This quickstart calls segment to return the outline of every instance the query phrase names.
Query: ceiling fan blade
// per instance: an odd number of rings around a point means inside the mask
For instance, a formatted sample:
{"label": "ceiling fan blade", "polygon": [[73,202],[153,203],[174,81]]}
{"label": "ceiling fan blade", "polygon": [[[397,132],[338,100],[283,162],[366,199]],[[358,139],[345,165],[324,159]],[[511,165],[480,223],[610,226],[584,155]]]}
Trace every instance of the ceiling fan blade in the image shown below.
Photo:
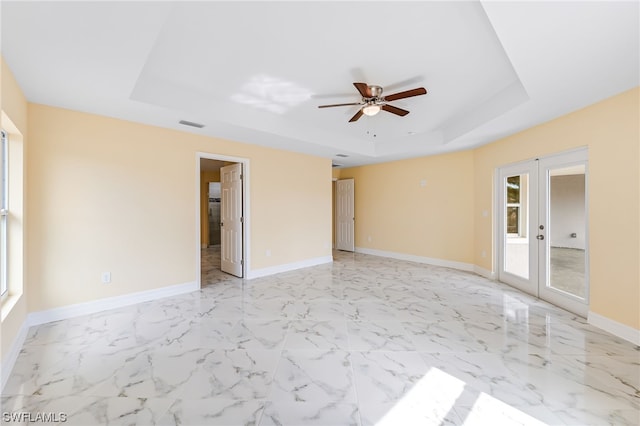
{"label": "ceiling fan blade", "polygon": [[361,109],[348,121],[350,122],[354,122],[358,120],[363,114],[362,109]]}
{"label": "ceiling fan blade", "polygon": [[418,75],[411,78],[385,85],[384,89],[389,92],[394,92],[401,89],[405,87],[409,87],[411,85],[416,85],[424,80],[424,76]]}
{"label": "ceiling fan blade", "polygon": [[362,103],[361,102],[358,102],[354,103],[345,103],[337,104],[321,105],[317,107],[319,108],[325,108],[332,107],[345,106],[362,105]]}
{"label": "ceiling fan blade", "polygon": [[392,101],[406,98],[415,96],[424,95],[427,93],[426,89],[421,87],[422,88],[418,88],[389,95],[388,95],[384,97],[386,101]]}
{"label": "ceiling fan blade", "polygon": [[382,109],[386,111],[400,116],[404,116],[408,114],[410,112],[409,111],[399,108],[387,104],[382,106]]}
{"label": "ceiling fan blade", "polygon": [[362,97],[368,98],[372,97],[369,87],[366,83],[354,82],[354,85]]}

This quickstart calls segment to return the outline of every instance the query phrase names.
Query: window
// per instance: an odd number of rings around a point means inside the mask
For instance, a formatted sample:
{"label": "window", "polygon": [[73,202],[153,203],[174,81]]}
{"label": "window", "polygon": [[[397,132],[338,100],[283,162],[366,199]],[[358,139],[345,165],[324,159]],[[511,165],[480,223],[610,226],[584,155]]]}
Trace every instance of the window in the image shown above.
{"label": "window", "polygon": [[0,162],[0,177],[1,181],[0,188],[0,287],[2,296],[6,295],[8,288],[8,275],[7,267],[8,263],[7,246],[8,212],[8,189],[9,185],[8,178],[8,138],[6,133],[3,129],[1,133]]}

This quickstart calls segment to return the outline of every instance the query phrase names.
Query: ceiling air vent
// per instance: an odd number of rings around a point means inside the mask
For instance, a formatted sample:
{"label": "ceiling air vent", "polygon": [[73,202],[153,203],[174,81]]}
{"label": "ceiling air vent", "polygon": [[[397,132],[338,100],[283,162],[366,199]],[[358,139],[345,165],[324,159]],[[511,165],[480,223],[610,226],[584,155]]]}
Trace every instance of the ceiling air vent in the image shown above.
{"label": "ceiling air vent", "polygon": [[343,154],[336,154],[336,157],[347,158],[348,156],[349,155]]}
{"label": "ceiling air vent", "polygon": [[342,165],[334,163],[332,163],[332,167],[334,168],[337,167],[341,167]]}
{"label": "ceiling air vent", "polygon": [[185,120],[180,120],[179,123],[180,124],[197,128],[203,128],[204,126],[204,124],[197,123]]}

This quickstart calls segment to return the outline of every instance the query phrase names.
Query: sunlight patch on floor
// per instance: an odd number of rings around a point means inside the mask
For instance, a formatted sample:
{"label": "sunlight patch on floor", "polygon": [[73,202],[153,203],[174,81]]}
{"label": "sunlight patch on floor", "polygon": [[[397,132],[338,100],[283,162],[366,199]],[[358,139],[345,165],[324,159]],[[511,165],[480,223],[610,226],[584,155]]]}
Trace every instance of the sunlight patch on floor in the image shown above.
{"label": "sunlight patch on floor", "polygon": [[464,393],[474,395],[475,391],[470,392],[465,382],[437,368],[431,368],[401,400],[377,422],[375,426],[414,425],[432,424],[436,425],[457,424],[466,426],[503,425],[514,425],[541,426],[547,424],[483,392],[478,392],[471,408],[465,400],[461,406],[459,400]]}
{"label": "sunlight patch on floor", "polygon": [[424,377],[420,379],[412,389],[376,424],[380,426],[423,424],[425,419],[429,420],[431,424],[441,424],[447,416],[466,386],[464,382],[436,368],[431,368]]}

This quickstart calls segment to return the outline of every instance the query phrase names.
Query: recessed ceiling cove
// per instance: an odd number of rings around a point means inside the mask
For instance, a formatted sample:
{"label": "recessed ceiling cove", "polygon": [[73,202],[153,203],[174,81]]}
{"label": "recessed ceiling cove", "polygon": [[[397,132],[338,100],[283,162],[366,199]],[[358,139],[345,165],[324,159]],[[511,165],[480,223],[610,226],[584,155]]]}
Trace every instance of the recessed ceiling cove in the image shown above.
{"label": "recessed ceiling cove", "polygon": [[[571,112],[640,85],[640,3],[636,1],[532,1],[528,2],[464,1],[196,1],[1,1],[1,54],[29,102],[43,104],[215,137],[331,158],[337,153],[349,155],[339,161],[345,167],[462,150],[485,144]],[[383,88],[383,96],[423,87],[427,94],[392,101],[391,106],[411,113],[402,115],[384,112],[349,122],[357,113],[362,96],[353,86],[354,81]],[[318,109],[319,105],[355,103],[352,107]],[[180,125],[180,120],[202,124],[201,128]]]}
{"label": "recessed ceiling cove", "polygon": [[[412,149],[411,139],[433,145],[446,144],[529,99],[479,2],[408,2],[334,3],[280,2],[195,2],[175,4],[150,53],[131,94],[133,100],[192,113],[234,125],[245,126],[271,134],[282,134],[312,144],[327,144],[327,139],[339,141],[341,149],[373,156]],[[389,114],[365,117],[350,125],[345,118],[353,116],[359,108],[318,111],[317,106],[327,100],[344,103],[360,101],[360,96],[351,83],[360,80],[384,87],[388,94],[414,88],[410,82],[419,82],[430,94],[419,98],[398,100],[392,105],[412,112],[403,118]],[[362,23],[363,15],[372,17],[372,23]]]}

